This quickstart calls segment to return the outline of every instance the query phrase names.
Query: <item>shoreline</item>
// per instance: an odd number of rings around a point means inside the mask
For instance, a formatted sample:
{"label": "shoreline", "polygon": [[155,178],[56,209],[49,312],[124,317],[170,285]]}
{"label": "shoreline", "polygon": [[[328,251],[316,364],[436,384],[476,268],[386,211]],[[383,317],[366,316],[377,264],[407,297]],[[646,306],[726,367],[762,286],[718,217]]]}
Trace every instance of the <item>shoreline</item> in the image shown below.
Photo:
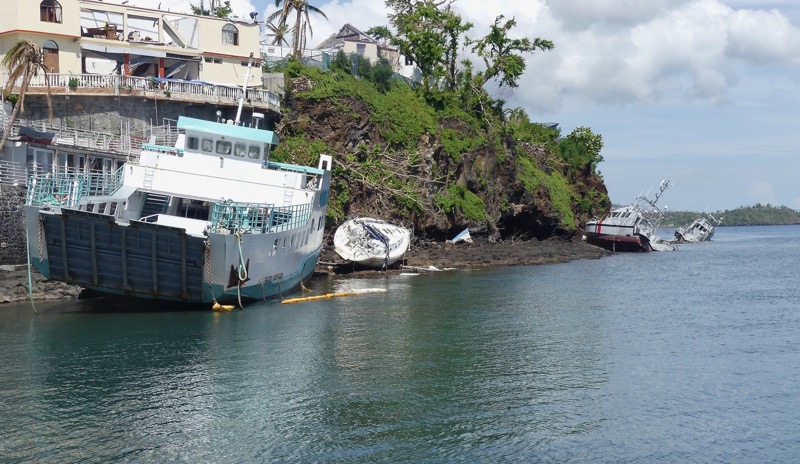
{"label": "shoreline", "polygon": [[[432,266],[438,270],[457,268],[486,268],[508,266],[524,266],[563,263],[584,259],[596,259],[613,254],[607,250],[587,244],[580,240],[570,240],[559,238],[550,238],[542,241],[534,240],[509,240],[491,243],[486,237],[473,237],[473,243],[460,242],[455,243],[419,240],[411,246],[402,263],[398,262],[385,271],[361,268],[340,259],[329,244],[325,244],[312,277],[357,273],[361,275],[381,274],[399,272],[404,269],[427,270]],[[0,268],[0,307],[5,303],[23,302],[31,297],[35,301],[77,298],[82,288],[57,281],[49,281],[36,271],[32,273],[33,292],[29,292],[27,265]]]}

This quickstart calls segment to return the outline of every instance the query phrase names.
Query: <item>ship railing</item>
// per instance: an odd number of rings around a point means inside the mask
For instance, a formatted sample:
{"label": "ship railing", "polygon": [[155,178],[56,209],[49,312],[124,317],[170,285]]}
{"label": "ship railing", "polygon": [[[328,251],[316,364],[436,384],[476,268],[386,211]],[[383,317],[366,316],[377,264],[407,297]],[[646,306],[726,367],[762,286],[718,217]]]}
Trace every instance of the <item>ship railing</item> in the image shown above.
{"label": "ship railing", "polygon": [[82,198],[96,196],[109,196],[122,185],[122,179],[124,171],[122,167],[115,172],[99,171],[91,171],[87,173],[77,170],[60,170],[29,176],[26,204],[36,206],[42,206],[47,205],[72,207],[77,206]]}
{"label": "ship railing", "polygon": [[81,193],[85,176],[81,175],[72,175],[64,173],[49,173],[42,176],[33,176],[29,177],[26,200],[26,204],[39,207],[48,205],[53,206],[64,206],[71,207],[77,205],[81,197]]}
{"label": "ship railing", "polygon": [[230,233],[271,233],[300,228],[308,222],[311,214],[312,208],[310,203],[283,207],[275,207],[274,204],[225,202],[215,202],[212,207],[211,218],[212,231],[219,233],[226,231]]}
{"label": "ship railing", "polygon": [[292,164],[278,162],[272,161],[267,161],[265,164],[268,169],[291,172],[295,172],[308,174],[321,175],[325,172],[321,169],[308,166],[304,166]]}
{"label": "ship railing", "polygon": [[113,194],[122,184],[122,179],[124,171],[123,167],[119,167],[115,172],[103,171],[92,171],[85,175],[85,180],[81,194],[83,196],[107,196]]}
{"label": "ship railing", "polygon": [[179,156],[183,156],[184,149],[179,148],[174,147],[176,146],[169,146],[154,144],[146,143],[142,145],[142,150]]}

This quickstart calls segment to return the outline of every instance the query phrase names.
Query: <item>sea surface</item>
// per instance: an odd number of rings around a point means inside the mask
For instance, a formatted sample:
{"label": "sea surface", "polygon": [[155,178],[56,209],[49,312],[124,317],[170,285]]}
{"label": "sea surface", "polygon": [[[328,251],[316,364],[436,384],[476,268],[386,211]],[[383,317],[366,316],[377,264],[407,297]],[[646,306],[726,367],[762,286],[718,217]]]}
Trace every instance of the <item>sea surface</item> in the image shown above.
{"label": "sea surface", "polygon": [[35,315],[29,303],[0,307],[0,462],[173,462],[398,463],[402,462],[713,463],[791,463],[800,460],[800,226],[720,227],[711,243],[683,245],[678,252],[627,254],[554,265],[455,271],[409,276],[319,278],[308,284],[318,292],[356,288],[382,288],[385,292],[289,305],[268,302],[221,314],[208,311],[152,311],[145,305],[115,311],[96,301],[38,302]]}

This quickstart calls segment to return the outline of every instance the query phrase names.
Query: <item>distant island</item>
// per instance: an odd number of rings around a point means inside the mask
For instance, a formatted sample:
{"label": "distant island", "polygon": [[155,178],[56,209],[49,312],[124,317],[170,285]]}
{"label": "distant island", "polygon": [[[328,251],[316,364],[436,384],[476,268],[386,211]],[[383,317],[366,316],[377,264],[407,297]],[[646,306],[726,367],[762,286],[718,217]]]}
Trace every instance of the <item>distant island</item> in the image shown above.
{"label": "distant island", "polygon": [[[800,211],[784,206],[776,206],[769,204],[763,205],[758,203],[752,206],[741,206],[732,210],[718,211],[710,213],[717,218],[723,218],[721,226],[768,225],[777,225],[800,224]],[[704,213],[688,211],[667,211],[660,225],[667,227],[678,227],[690,223]]]}

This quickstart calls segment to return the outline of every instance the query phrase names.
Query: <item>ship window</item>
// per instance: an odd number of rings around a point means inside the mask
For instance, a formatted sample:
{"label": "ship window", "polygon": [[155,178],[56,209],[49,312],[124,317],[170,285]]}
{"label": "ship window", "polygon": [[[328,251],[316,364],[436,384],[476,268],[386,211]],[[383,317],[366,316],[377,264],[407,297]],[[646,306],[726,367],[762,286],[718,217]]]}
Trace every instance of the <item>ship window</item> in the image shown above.
{"label": "ship window", "polygon": [[62,21],[62,8],[58,1],[54,0],[43,0],[40,4],[40,19],[42,22],[61,23]]}
{"label": "ship window", "polygon": [[213,141],[210,139],[202,139],[201,150],[205,152],[209,152],[209,153],[213,152]]}
{"label": "ship window", "polygon": [[260,157],[260,150],[259,146],[255,145],[251,145],[247,148],[249,149],[248,154],[249,158],[254,159],[259,159]]}
{"label": "ship window", "polygon": [[324,221],[322,217],[319,220],[318,226],[317,230],[321,229],[323,225]]}
{"label": "ship window", "polygon": [[276,254],[278,247],[278,239],[275,239],[271,254],[274,255]]}
{"label": "ship window", "polygon": [[246,150],[246,145],[242,143],[236,143],[234,146],[234,155],[237,156],[241,157],[245,156]]}
{"label": "ship window", "polygon": [[290,243],[290,248],[294,248],[295,246],[295,242],[296,234],[294,234],[291,236]]}
{"label": "ship window", "polygon": [[199,147],[199,139],[196,137],[188,137],[187,144],[187,148],[191,150],[195,150],[196,151]]}
{"label": "ship window", "polygon": [[222,40],[223,44],[232,45],[238,45],[238,30],[233,24],[227,24],[222,27]]}
{"label": "ship window", "polygon": [[216,152],[217,154],[228,155],[231,153],[232,143],[227,141],[222,140],[218,140],[216,143]]}

